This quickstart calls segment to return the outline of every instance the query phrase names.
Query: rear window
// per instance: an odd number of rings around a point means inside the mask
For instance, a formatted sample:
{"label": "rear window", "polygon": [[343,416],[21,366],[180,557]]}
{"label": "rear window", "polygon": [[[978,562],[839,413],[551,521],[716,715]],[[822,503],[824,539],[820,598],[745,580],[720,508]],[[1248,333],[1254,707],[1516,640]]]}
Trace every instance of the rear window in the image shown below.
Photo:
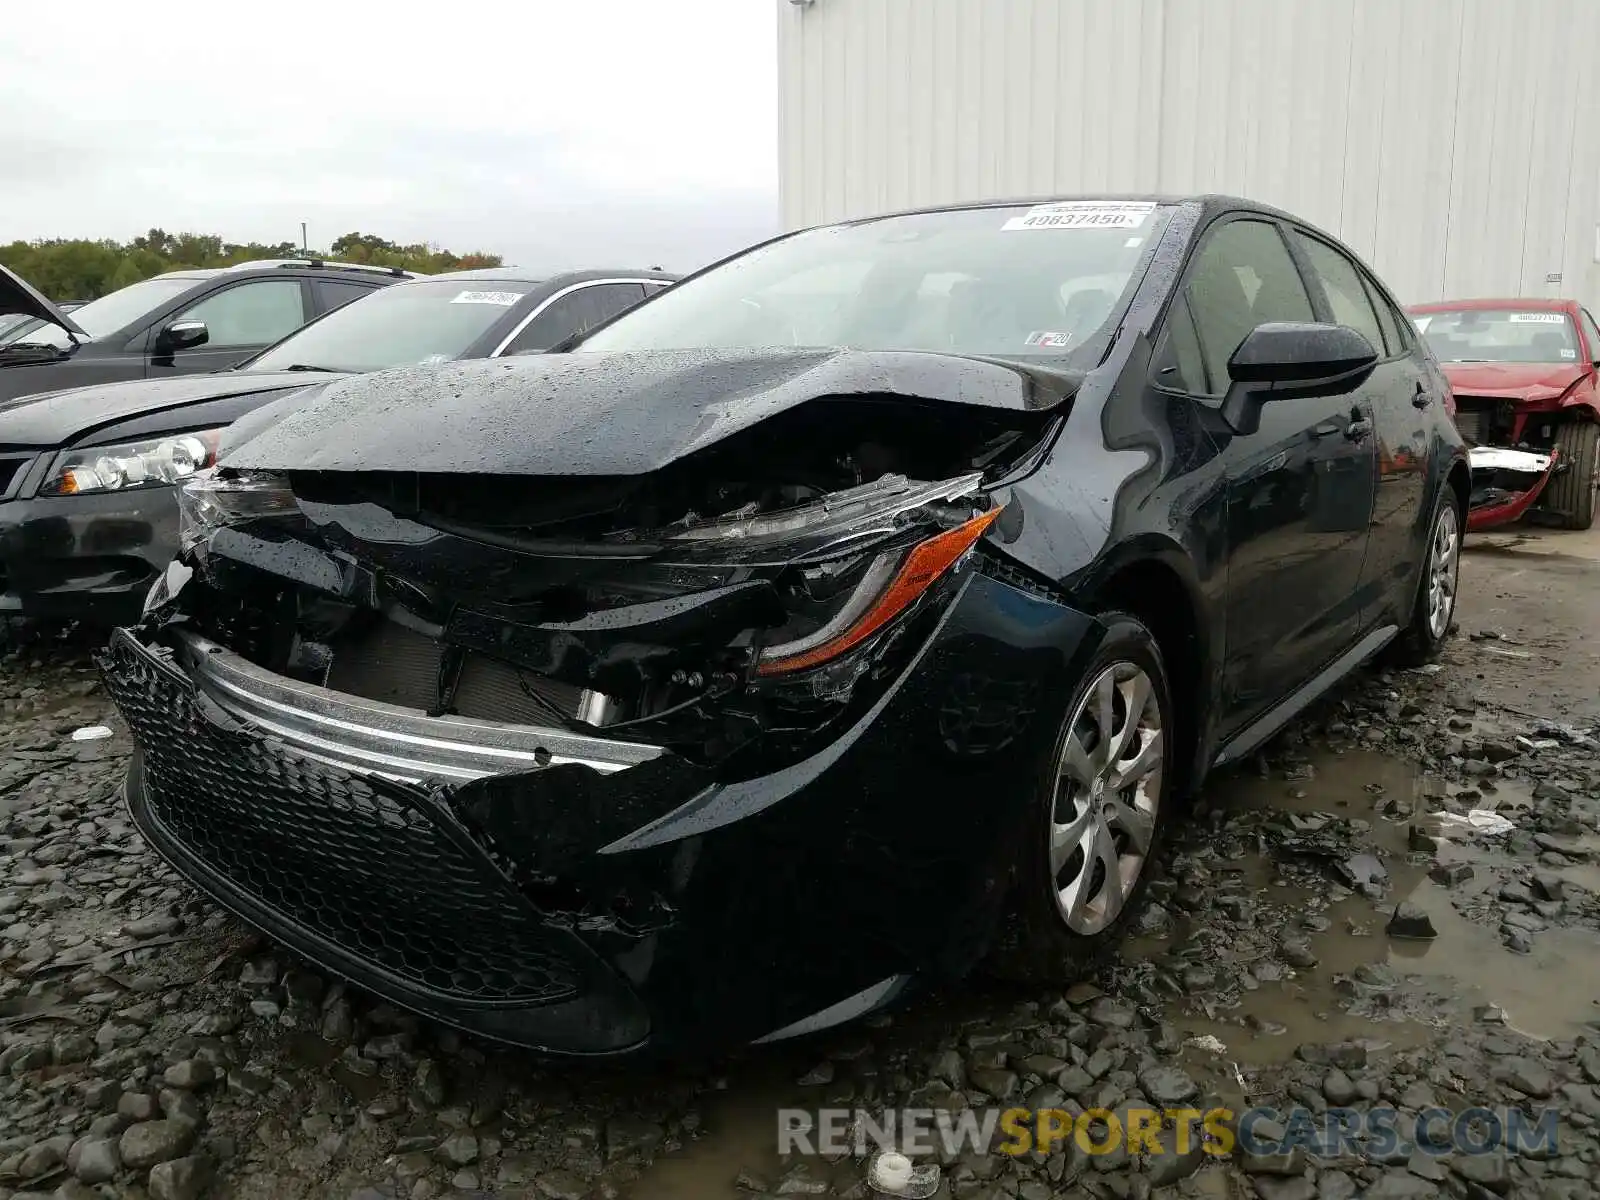
{"label": "rear window", "polygon": [[1577,361],[1580,356],[1577,335],[1571,318],[1563,311],[1507,308],[1443,310],[1413,314],[1412,320],[1438,358],[1444,362],[1558,363]]}

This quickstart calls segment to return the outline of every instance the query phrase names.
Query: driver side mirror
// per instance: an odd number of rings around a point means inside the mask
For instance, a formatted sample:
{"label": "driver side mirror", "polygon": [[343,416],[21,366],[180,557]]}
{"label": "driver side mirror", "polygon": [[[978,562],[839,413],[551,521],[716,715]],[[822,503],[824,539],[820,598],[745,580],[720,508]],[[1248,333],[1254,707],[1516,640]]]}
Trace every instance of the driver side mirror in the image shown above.
{"label": "driver side mirror", "polygon": [[155,352],[165,354],[195,348],[205,344],[209,341],[209,329],[204,321],[186,320],[171,323],[161,330],[156,339]]}
{"label": "driver side mirror", "polygon": [[1230,386],[1223,402],[1221,415],[1231,429],[1244,436],[1259,430],[1260,405],[1271,401],[1346,392],[1359,386],[1370,374],[1380,355],[1361,332],[1347,326],[1312,323],[1272,322],[1257,326],[1240,344],[1229,361]]}

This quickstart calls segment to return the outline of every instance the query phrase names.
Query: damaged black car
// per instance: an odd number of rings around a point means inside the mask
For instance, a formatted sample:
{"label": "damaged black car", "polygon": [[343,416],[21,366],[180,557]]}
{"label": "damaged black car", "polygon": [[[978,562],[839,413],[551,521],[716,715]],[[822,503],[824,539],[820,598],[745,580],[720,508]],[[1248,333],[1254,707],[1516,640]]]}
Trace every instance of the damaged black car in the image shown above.
{"label": "damaged black car", "polygon": [[181,490],[183,552],[103,657],[104,678],[136,739],[126,798],[149,842],[221,904],[325,968],[415,1011],[488,1038],[560,1055],[608,1056],[776,1041],[841,1023],[984,965],[1017,979],[1066,980],[1134,918],[1164,831],[1211,768],[1246,756],[1343,676],[1382,651],[1416,663],[1435,653],[1451,630],[1468,468],[1440,375],[1388,291],[1346,247],[1290,216],[1239,200],[1201,196],[976,205],[874,218],[787,235],[711,267],[550,355],[412,368],[326,382]]}

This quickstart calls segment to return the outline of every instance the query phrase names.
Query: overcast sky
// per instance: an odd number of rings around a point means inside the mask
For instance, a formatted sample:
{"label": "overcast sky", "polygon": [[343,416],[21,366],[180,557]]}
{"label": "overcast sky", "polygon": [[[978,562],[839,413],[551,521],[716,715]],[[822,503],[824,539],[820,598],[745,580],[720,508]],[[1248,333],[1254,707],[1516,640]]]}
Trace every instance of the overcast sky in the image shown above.
{"label": "overcast sky", "polygon": [[33,16],[0,41],[0,242],[49,237],[130,237],[152,227],[268,242],[298,238],[306,220],[313,248],[351,230],[502,254],[509,264],[550,267],[653,265],[686,270],[777,230],[775,2],[770,0],[459,0],[378,4],[367,0],[280,0],[273,4],[146,5],[112,0],[78,0],[52,17]]}

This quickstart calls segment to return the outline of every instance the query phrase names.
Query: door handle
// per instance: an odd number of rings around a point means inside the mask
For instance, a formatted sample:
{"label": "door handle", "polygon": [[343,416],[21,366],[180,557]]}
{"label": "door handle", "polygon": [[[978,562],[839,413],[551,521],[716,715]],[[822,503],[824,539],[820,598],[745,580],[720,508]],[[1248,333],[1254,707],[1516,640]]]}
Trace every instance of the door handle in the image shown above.
{"label": "door handle", "polygon": [[1412,404],[1419,409],[1425,409],[1431,404],[1432,398],[1427,391],[1423,384],[1419,381],[1416,385],[1412,400]]}
{"label": "door handle", "polygon": [[1352,441],[1362,441],[1372,433],[1373,427],[1371,420],[1363,419],[1353,419],[1346,427],[1345,433],[1347,438]]}

